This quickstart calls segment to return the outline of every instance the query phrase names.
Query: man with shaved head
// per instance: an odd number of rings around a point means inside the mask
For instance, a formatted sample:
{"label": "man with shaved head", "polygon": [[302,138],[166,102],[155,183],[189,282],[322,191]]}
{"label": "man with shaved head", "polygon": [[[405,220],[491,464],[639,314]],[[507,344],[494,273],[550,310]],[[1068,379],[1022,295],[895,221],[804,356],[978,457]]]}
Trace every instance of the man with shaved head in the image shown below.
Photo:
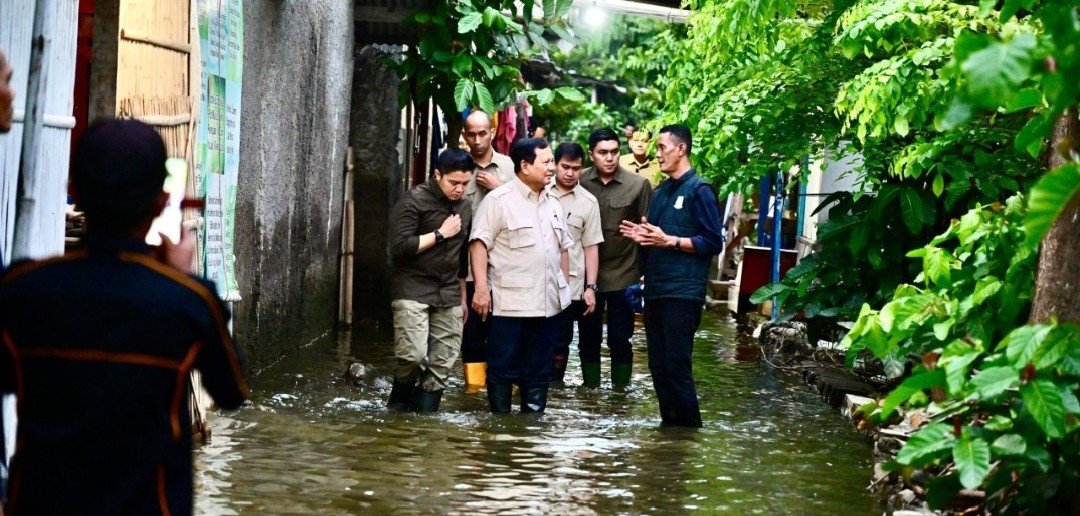
{"label": "man with shaved head", "polygon": [[[482,200],[489,192],[514,179],[514,164],[509,157],[494,150],[492,144],[495,132],[490,114],[476,109],[465,118],[462,135],[476,164],[465,194],[471,205],[472,213],[476,213]],[[475,392],[486,385],[486,359],[485,351],[490,325],[489,321],[471,309],[475,290],[471,268],[466,283],[467,300],[469,311],[463,331],[461,354],[467,390]]]}

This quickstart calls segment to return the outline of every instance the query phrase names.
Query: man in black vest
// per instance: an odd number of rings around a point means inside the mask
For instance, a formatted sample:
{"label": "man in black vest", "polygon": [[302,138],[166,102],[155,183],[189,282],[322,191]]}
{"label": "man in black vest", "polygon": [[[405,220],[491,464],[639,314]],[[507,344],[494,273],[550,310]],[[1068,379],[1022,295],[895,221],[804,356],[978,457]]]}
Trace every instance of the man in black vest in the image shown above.
{"label": "man in black vest", "polygon": [[686,126],[678,124],[662,127],[657,142],[657,152],[661,170],[668,177],[654,192],[647,217],[639,224],[627,221],[622,223],[620,231],[642,247],[645,284],[644,320],[650,368],[664,426],[702,427],[702,422],[692,372],[693,337],[700,323],[712,257],[719,253],[723,246],[722,226],[717,195],[709,184],[696,173],[689,160],[692,144],[691,133]]}

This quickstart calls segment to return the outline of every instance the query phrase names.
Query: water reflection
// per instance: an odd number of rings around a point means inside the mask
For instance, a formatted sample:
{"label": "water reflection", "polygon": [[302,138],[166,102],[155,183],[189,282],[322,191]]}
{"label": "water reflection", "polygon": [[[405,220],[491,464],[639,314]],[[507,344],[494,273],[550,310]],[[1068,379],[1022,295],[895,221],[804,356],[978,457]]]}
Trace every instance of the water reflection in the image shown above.
{"label": "water reflection", "polygon": [[[879,513],[875,498],[864,490],[872,466],[870,447],[791,374],[764,368],[736,344],[732,324],[706,316],[695,350],[695,369],[705,426],[702,430],[660,429],[646,366],[635,363],[634,388],[627,392],[580,390],[574,387],[551,391],[548,412],[542,416],[489,416],[484,394],[466,395],[458,376],[442,402],[443,412],[431,415],[389,413],[383,406],[390,389],[392,354],[388,340],[372,340],[344,334],[306,348],[299,357],[276,366],[255,381],[252,407],[213,419],[213,441],[197,453],[197,510],[203,514],[288,513],[426,512],[483,514],[506,513],[680,513],[692,509],[747,513]],[[374,366],[378,372],[353,381],[341,378],[342,371],[355,360]],[[566,382],[580,385],[580,371],[573,361]],[[637,358],[644,362],[644,341],[640,332],[635,338]]]}

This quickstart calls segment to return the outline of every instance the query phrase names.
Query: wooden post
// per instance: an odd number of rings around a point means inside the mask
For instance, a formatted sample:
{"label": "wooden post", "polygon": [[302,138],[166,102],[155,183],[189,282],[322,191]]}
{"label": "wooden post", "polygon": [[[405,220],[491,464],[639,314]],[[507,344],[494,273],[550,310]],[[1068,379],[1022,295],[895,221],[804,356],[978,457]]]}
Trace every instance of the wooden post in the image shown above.
{"label": "wooden post", "polygon": [[354,182],[355,159],[353,148],[348,147],[346,157],[346,171],[344,181],[344,186],[341,253],[340,268],[339,322],[346,328],[351,326],[353,318],[353,294],[355,227]]}
{"label": "wooden post", "polygon": [[74,120],[71,116],[77,31],[78,4],[76,0],[37,0],[35,6],[30,59],[17,207],[12,258],[41,258],[61,254],[64,248],[64,217],[70,143],[70,129],[74,127]]}

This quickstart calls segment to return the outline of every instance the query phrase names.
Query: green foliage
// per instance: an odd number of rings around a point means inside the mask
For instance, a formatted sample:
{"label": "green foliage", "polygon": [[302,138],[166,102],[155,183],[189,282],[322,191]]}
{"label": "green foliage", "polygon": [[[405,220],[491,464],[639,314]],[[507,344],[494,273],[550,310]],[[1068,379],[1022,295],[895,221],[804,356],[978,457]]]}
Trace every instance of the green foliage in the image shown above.
{"label": "green foliage", "polygon": [[982,206],[968,212],[924,247],[907,255],[922,262],[916,283],[898,286],[894,298],[878,311],[866,306],[841,345],[847,346],[849,364],[867,352],[887,365],[886,371],[895,376],[903,374],[908,364],[914,364],[910,375],[893,390],[870,416],[882,422],[900,406],[926,406],[932,421],[912,436],[889,467],[895,469],[932,467],[955,472],[929,484],[927,498],[936,508],[952,499],[960,488],[986,490],[988,508],[994,512],[1024,509],[1036,511],[1071,500],[1071,488],[1080,478],[1080,403],[1076,402],[1080,378],[1080,327],[1055,322],[1025,326],[1034,282],[1036,247],[1026,234],[1024,199],[1015,196],[1002,205]]}
{"label": "green foliage", "polygon": [[536,109],[534,114],[543,120],[549,133],[561,139],[577,140],[583,126],[594,128],[604,125],[615,128],[627,123],[641,124],[655,118],[662,109],[662,93],[666,80],[667,65],[671,55],[679,50],[685,30],[682,25],[672,24],[659,20],[618,14],[613,16],[610,24],[602,29],[576,27],[577,44],[564,51],[556,49],[551,54],[551,60],[560,69],[568,74],[567,81],[577,77],[606,82],[611,86],[597,86],[597,104],[602,104],[605,113],[614,115],[600,119],[591,118],[599,108],[580,109],[576,106],[546,105]]}
{"label": "green foliage", "polygon": [[511,0],[441,0],[432,3],[431,8],[413,13],[404,21],[419,34],[418,44],[409,47],[403,60],[394,66],[403,80],[398,98],[403,104],[411,99],[417,101],[432,99],[447,113],[459,112],[471,107],[493,112],[512,101],[515,94],[525,89],[519,70],[521,64],[532,56],[551,50],[544,31],[549,31],[570,37],[562,22],[572,5],[571,0],[547,0],[542,3],[544,18],[536,22],[531,16],[520,17],[520,24],[511,13],[532,13],[535,0],[528,0],[520,5]]}

